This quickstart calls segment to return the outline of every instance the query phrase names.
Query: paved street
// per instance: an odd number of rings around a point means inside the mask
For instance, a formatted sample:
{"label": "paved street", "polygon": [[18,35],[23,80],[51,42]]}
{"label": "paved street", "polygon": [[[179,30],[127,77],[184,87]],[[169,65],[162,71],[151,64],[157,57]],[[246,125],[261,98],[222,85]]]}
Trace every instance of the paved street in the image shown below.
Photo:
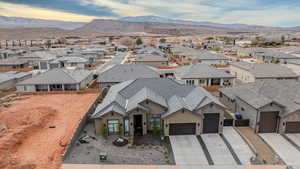
{"label": "paved street", "polygon": [[119,64],[123,63],[123,61],[128,54],[128,52],[118,52],[111,60],[100,66],[96,69],[96,72],[100,72],[105,69],[109,66],[117,64]]}
{"label": "paved street", "polygon": [[[286,169],[286,167],[285,166],[263,165],[257,165],[237,166],[213,166],[193,165],[188,165],[190,166],[182,165],[178,165],[174,166],[164,165],[161,166],[157,165],[158,166],[150,165],[97,165],[87,164],[89,165],[83,164],[63,164],[61,168],[62,169]],[[298,168],[293,168],[296,169],[300,169]]]}
{"label": "paved street", "polygon": [[300,151],[299,151],[292,145],[282,136],[280,134],[272,133],[266,133],[262,134],[259,134],[274,150],[281,158],[287,165],[300,165]]}
{"label": "paved street", "polygon": [[174,154],[175,162],[178,165],[208,165],[208,162],[204,153],[195,135],[184,135],[182,136],[170,136],[170,140],[172,148]]}
{"label": "paved street", "polygon": [[237,165],[231,153],[222,139],[219,134],[203,134],[201,136],[205,144],[206,145],[214,164],[217,165]]}
{"label": "paved street", "polygon": [[224,127],[223,129],[223,133],[224,137],[225,137],[232,147],[234,151],[237,155],[242,164],[250,164],[250,158],[254,156],[254,154],[247,144],[237,132],[233,127]]}

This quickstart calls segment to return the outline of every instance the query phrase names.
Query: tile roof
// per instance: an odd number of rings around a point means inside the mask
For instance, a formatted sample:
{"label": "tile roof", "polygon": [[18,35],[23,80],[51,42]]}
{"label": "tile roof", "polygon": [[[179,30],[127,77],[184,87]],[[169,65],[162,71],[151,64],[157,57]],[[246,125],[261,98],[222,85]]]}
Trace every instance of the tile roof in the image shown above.
{"label": "tile roof", "polygon": [[219,89],[221,92],[232,99],[238,97],[252,106],[257,109],[267,104],[274,102],[284,106],[286,110],[286,113],[292,113],[300,109],[300,81],[280,80],[265,80],[263,81],[258,81],[254,83],[243,84],[235,87],[229,88],[225,88]]}
{"label": "tile roof", "polygon": [[278,64],[259,64],[244,62],[232,62],[231,65],[244,69],[248,71],[252,74],[257,78],[265,78],[272,77],[276,78],[285,77],[290,77],[295,78],[299,76],[290,69],[284,66],[282,66]]}
{"label": "tile roof", "polygon": [[154,69],[150,67],[145,65],[135,64],[119,64],[115,65],[112,65],[103,70],[99,75],[98,82],[122,82],[128,80],[132,80],[140,78],[150,78],[159,77],[159,73],[154,70]]}
{"label": "tile roof", "polygon": [[176,81],[166,78],[148,78],[146,79],[139,79],[127,81],[118,84],[111,87],[108,93],[101,104],[98,106],[92,116],[92,118],[99,118],[112,110],[113,108],[117,107],[119,108],[117,113],[119,113],[125,116],[128,112],[138,107],[144,109],[148,108],[140,103],[146,100],[150,100],[155,103],[167,108],[168,110],[163,116],[167,116],[173,113],[182,108],[194,111],[208,104],[212,103],[217,104],[223,107],[221,103],[208,92],[202,88],[190,85],[182,84],[176,82]]}
{"label": "tile roof", "polygon": [[228,73],[224,70],[214,68],[205,64],[194,64],[192,65],[184,66],[180,67],[175,70],[175,76],[180,78],[183,79],[192,79],[209,78],[234,78],[235,76]]}
{"label": "tile roof", "polygon": [[62,69],[57,68],[49,70],[47,72],[43,73],[31,78],[21,82],[16,85],[26,85],[45,84],[75,84],[79,83],[89,76],[92,72],[87,70],[81,69]]}

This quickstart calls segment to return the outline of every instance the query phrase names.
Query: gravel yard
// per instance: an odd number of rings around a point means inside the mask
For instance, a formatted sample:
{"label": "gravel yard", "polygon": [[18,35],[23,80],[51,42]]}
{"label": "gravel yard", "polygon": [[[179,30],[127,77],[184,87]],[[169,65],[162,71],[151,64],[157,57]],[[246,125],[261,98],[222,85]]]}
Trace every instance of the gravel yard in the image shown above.
{"label": "gravel yard", "polygon": [[[110,136],[106,139],[99,135],[95,135],[93,123],[88,123],[85,127],[80,136],[81,137],[87,135],[95,138],[93,139],[89,139],[89,143],[81,144],[78,142],[71,147],[71,151],[65,158],[64,163],[85,164],[133,164],[156,165],[161,165],[168,164],[168,150],[164,146],[158,145],[145,145],[135,146],[128,148],[128,146],[120,147],[115,147],[112,143],[118,136]],[[105,152],[108,154],[108,158],[106,162],[101,162],[99,159],[99,155],[101,152]]]}

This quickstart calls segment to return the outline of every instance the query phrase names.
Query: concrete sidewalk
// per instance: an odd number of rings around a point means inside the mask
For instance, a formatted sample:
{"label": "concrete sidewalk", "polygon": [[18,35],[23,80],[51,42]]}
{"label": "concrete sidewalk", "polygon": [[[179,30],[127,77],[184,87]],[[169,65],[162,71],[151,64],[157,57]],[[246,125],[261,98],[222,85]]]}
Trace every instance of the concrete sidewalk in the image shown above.
{"label": "concrete sidewalk", "polygon": [[200,136],[203,140],[210,154],[215,165],[237,165],[237,164],[228,148],[224,142],[219,134],[204,134]]}
{"label": "concrete sidewalk", "polygon": [[176,164],[179,165],[208,165],[208,162],[200,144],[197,139],[195,135],[185,135],[183,136],[169,136]]}
{"label": "concrete sidewalk", "polygon": [[237,155],[242,164],[248,165],[246,164],[251,164],[250,159],[250,158],[255,156],[254,154],[247,144],[237,132],[233,127],[224,127],[223,130],[223,134],[226,139],[230,144],[234,151]]}
{"label": "concrete sidewalk", "polygon": [[[60,169],[286,169],[286,166],[281,166],[263,165],[259,165],[239,166],[214,166],[190,165],[191,166],[181,165],[171,166],[167,165],[163,166],[143,165],[102,165],[82,164],[63,164]],[[296,168],[294,169],[298,169],[300,168]]]}

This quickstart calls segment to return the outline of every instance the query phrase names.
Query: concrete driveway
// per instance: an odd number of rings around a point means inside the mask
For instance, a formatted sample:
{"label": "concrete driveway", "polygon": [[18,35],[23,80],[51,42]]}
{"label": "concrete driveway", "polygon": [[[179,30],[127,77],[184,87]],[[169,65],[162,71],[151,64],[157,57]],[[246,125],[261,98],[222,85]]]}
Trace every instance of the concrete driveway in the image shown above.
{"label": "concrete driveway", "polygon": [[201,135],[201,137],[203,140],[209,152],[213,162],[216,165],[237,165],[237,164],[228,148],[223,140],[219,134],[205,134]]}
{"label": "concrete driveway", "polygon": [[247,144],[243,139],[233,127],[224,127],[223,130],[223,134],[226,139],[230,144],[234,151],[238,157],[241,163],[245,165],[246,164],[251,164],[250,159],[250,158],[255,156],[254,154]]}
{"label": "concrete driveway", "polygon": [[200,144],[195,135],[184,135],[180,136],[169,136],[174,156],[176,165],[208,165],[208,162]]}
{"label": "concrete driveway", "polygon": [[279,134],[273,133],[266,133],[262,134],[259,134],[272,148],[281,158],[287,165],[300,165],[300,151],[299,151],[290,143],[284,137]]}
{"label": "concrete driveway", "polygon": [[300,146],[300,134],[285,134],[288,138],[294,142],[299,148]]}

